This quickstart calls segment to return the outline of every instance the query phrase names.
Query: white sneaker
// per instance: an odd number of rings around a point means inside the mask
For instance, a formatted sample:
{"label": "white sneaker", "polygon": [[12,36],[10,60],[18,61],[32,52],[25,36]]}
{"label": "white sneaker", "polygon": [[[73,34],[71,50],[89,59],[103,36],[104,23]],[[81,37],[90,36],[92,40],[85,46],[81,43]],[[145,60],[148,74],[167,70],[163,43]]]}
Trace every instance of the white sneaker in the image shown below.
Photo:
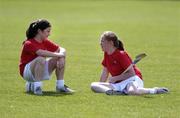
{"label": "white sneaker", "polygon": [[27,93],[35,91],[33,90],[34,88],[34,83],[32,82],[26,82],[25,87]]}
{"label": "white sneaker", "polygon": [[41,87],[38,87],[34,89],[34,94],[37,95],[42,95],[43,94],[42,91]]}
{"label": "white sneaker", "polygon": [[168,93],[169,92],[168,88],[162,87],[155,87],[156,93],[157,94],[161,94]]}
{"label": "white sneaker", "polygon": [[56,92],[60,93],[64,93],[71,94],[75,92],[75,91],[71,89],[66,85],[65,84],[63,88],[58,88],[56,85]]}

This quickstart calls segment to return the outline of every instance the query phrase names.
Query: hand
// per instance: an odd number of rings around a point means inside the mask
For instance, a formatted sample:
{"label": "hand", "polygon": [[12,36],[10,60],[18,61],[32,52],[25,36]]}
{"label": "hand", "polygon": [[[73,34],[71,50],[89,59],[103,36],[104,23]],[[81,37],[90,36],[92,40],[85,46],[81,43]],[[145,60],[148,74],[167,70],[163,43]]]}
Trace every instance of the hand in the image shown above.
{"label": "hand", "polygon": [[58,57],[57,64],[57,68],[61,69],[62,68],[65,66],[65,58],[63,57],[59,58]]}
{"label": "hand", "polygon": [[60,58],[65,57],[64,53],[55,53],[57,56],[58,57]]}
{"label": "hand", "polygon": [[116,82],[115,78],[111,77],[109,77],[109,83],[115,83]]}

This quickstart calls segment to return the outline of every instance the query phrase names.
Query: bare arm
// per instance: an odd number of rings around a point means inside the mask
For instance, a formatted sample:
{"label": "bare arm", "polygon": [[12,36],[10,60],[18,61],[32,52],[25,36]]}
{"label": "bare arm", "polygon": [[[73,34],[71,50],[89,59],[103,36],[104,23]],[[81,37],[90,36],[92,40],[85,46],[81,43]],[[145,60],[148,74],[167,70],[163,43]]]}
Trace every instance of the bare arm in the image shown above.
{"label": "bare arm", "polygon": [[133,67],[131,67],[128,71],[117,76],[110,77],[109,80],[110,83],[116,83],[114,82],[125,80],[135,75],[135,72]]}
{"label": "bare arm", "polygon": [[57,65],[58,68],[60,68],[66,65],[65,64],[66,50],[64,48],[60,47],[55,51],[58,52],[60,54],[64,55],[64,57],[62,57],[58,58]]}
{"label": "bare arm", "polygon": [[66,56],[66,52],[65,48],[61,47],[59,47],[56,52],[60,53],[60,54],[64,55],[64,58]]}
{"label": "bare arm", "polygon": [[37,55],[47,57],[65,57],[66,54],[64,53],[66,52],[64,48],[57,48],[59,49],[55,52],[52,52],[45,50],[40,49],[37,51],[36,52]]}
{"label": "bare arm", "polygon": [[108,78],[109,72],[105,66],[102,71],[101,77],[100,78],[100,82],[106,82]]}

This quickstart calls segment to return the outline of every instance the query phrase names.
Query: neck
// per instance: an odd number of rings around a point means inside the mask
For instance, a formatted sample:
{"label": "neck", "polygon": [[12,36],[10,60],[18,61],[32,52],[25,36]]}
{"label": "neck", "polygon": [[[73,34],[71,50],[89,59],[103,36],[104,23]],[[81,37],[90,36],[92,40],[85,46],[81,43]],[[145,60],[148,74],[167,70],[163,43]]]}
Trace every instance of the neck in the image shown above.
{"label": "neck", "polygon": [[114,47],[113,47],[111,48],[107,51],[107,54],[110,55],[117,49]]}
{"label": "neck", "polygon": [[41,43],[42,41],[42,40],[38,35],[33,38],[36,40],[36,41]]}

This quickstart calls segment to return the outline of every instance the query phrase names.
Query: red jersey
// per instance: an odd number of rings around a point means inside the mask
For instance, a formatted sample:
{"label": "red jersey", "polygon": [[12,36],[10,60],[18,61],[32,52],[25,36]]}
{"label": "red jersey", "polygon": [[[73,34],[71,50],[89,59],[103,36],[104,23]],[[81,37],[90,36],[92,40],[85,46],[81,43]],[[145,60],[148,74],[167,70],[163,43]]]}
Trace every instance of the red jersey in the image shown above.
{"label": "red jersey", "polygon": [[[122,73],[129,67],[132,62],[132,60],[129,56],[125,51],[121,51],[117,49],[118,50],[116,50],[110,55],[109,55],[106,53],[104,53],[104,58],[102,62],[102,65],[107,68],[111,75],[114,76],[120,75]],[[140,70],[135,66],[133,67],[136,74],[138,76],[142,79],[142,76]]]}
{"label": "red jersey", "polygon": [[38,54],[37,56],[36,51],[40,49],[49,51],[54,52],[59,48],[59,46],[47,39],[43,40],[41,43],[36,41],[35,39],[31,39],[27,40],[24,42],[21,54],[20,62],[19,66],[20,74],[23,78],[23,72],[26,64],[30,62],[37,57],[38,57]]}

